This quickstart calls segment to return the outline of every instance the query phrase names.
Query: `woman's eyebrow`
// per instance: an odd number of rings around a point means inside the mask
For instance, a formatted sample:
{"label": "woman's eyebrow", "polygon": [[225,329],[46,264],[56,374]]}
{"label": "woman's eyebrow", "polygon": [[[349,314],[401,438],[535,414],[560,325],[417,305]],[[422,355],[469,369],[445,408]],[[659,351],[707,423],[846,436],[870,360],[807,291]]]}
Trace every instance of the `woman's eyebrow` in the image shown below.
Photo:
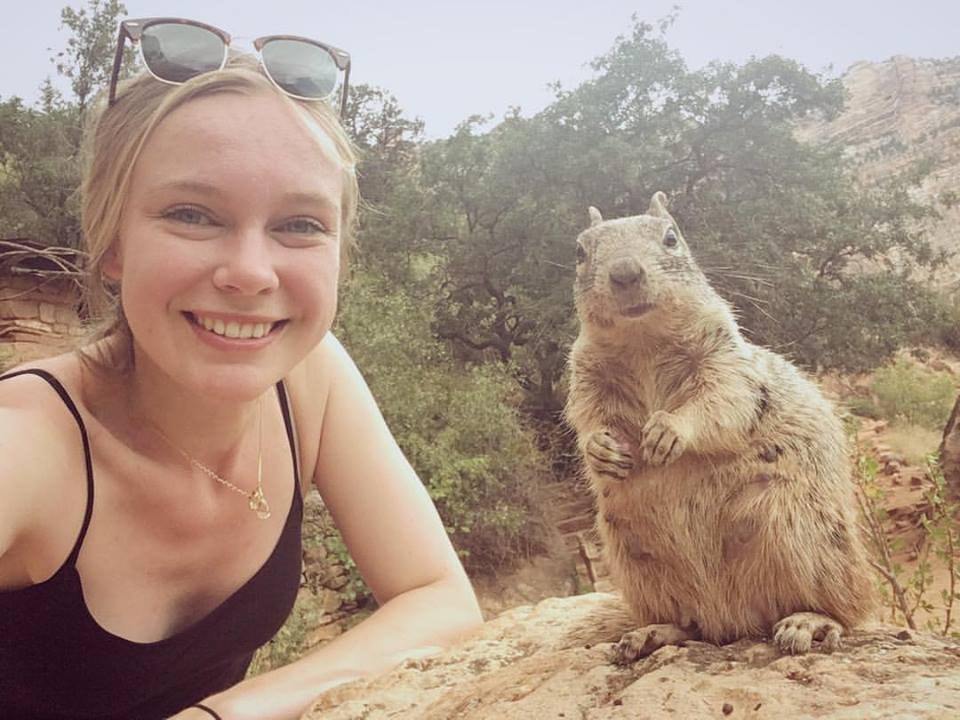
{"label": "woman's eyebrow", "polygon": [[[149,189],[149,194],[153,195],[171,191],[190,192],[216,198],[222,198],[227,194],[215,184],[196,180],[176,180],[163,183]],[[295,203],[299,205],[308,205],[319,209],[339,212],[340,204],[325,193],[317,192],[286,192],[282,197],[285,202]]]}
{"label": "woman's eyebrow", "polygon": [[287,193],[283,196],[284,200],[301,205],[309,205],[324,210],[339,212],[340,208],[340,204],[332,199],[327,195],[322,193],[300,192],[295,192],[291,193]]}
{"label": "woman's eyebrow", "polygon": [[213,184],[201,181],[193,180],[176,180],[165,182],[148,189],[148,194],[153,195],[171,191],[182,191],[200,194],[212,197],[222,197],[225,193]]}

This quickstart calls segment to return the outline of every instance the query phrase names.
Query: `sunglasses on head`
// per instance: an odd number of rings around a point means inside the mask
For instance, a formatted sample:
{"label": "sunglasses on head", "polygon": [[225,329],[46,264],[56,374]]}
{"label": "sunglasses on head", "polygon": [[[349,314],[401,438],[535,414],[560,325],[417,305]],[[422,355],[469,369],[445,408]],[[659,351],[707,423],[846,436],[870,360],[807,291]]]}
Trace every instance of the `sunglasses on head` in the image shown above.
{"label": "sunglasses on head", "polygon": [[[141,57],[148,71],[158,80],[179,85],[198,75],[221,69],[226,65],[231,38],[228,33],[207,24],[179,18],[146,18],[121,21],[107,104],[112,106],[116,100],[116,91],[126,40],[139,46]],[[346,51],[311,39],[288,35],[258,37],[253,43],[266,76],[280,89],[292,97],[303,100],[325,100],[332,96],[336,88],[339,71],[344,71],[340,105],[341,117],[345,110],[350,69],[350,55]]]}

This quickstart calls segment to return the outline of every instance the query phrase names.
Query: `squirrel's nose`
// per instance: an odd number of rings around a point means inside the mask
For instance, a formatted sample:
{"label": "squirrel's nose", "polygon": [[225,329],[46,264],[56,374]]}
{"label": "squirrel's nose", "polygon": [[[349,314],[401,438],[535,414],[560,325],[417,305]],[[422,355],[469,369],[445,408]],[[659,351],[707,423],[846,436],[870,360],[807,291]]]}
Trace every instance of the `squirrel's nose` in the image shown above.
{"label": "squirrel's nose", "polygon": [[623,258],[615,262],[611,267],[609,271],[609,278],[614,289],[627,289],[633,286],[641,284],[645,278],[645,272],[642,266],[635,260],[631,258]]}

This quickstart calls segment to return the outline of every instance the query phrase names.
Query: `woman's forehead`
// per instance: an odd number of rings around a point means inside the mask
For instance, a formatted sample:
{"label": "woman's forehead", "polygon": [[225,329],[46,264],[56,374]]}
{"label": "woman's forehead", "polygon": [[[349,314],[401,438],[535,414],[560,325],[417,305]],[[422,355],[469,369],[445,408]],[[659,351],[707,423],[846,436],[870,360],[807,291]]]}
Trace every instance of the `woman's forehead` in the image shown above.
{"label": "woman's forehead", "polygon": [[341,176],[343,165],[333,141],[320,127],[292,104],[271,94],[218,93],[192,100],[173,111],[158,124],[148,139],[137,162],[140,175],[153,175],[157,173],[193,171],[200,174],[234,170],[252,172],[278,180],[288,180],[306,184],[317,182],[327,175]]}

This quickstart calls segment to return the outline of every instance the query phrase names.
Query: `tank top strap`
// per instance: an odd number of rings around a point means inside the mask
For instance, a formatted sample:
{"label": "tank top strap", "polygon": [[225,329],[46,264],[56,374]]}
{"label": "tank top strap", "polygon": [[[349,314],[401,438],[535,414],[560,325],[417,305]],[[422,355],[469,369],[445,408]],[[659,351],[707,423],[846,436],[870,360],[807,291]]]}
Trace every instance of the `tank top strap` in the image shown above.
{"label": "tank top strap", "polygon": [[281,380],[276,383],[276,388],[290,448],[292,457],[295,483],[295,492],[298,497],[302,495],[298,442],[293,419],[284,382]]}
{"label": "tank top strap", "polygon": [[87,500],[84,518],[79,534],[73,548],[63,566],[74,567],[91,520],[94,500],[94,485],[92,461],[90,446],[86,429],[79,411],[66,389],[51,373],[40,369],[27,369],[0,376],[0,381],[26,374],[36,375],[46,381],[60,397],[73,416],[79,428],[83,446],[87,483]]}

